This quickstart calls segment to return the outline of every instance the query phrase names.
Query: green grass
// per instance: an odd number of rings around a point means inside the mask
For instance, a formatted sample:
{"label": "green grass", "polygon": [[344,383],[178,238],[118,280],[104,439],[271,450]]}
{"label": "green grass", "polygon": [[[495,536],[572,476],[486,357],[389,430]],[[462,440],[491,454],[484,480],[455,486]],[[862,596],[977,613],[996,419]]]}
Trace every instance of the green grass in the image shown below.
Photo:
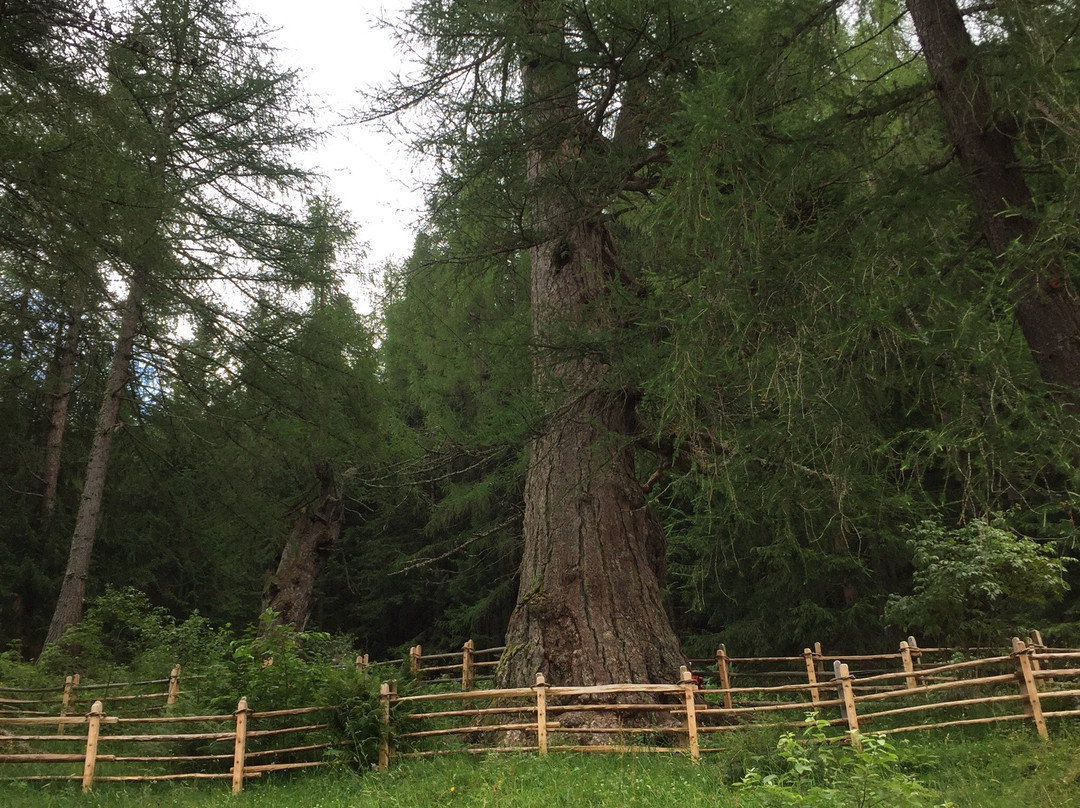
{"label": "green grass", "polygon": [[[556,808],[563,806],[598,808],[694,808],[719,805],[746,808],[790,805],[869,806],[874,803],[849,790],[826,801],[791,802],[761,787],[739,788],[729,784],[749,764],[766,770],[777,762],[768,758],[754,759],[758,750],[746,745],[728,755],[710,755],[696,766],[681,756],[554,754],[544,759],[533,756],[489,756],[481,759],[458,757],[396,763],[389,772],[358,774],[343,770],[251,781],[241,796],[231,797],[227,780],[189,784],[98,784],[91,793],[83,796],[75,785],[0,784],[0,804],[6,808],[67,808],[71,806],[110,808],[389,808]],[[1059,727],[1054,740],[1045,744],[1026,729],[1008,733],[941,736],[897,742],[902,771],[927,787],[930,796],[918,805],[936,805],[950,801],[959,808],[1080,808],[1080,732],[1068,735]]]}

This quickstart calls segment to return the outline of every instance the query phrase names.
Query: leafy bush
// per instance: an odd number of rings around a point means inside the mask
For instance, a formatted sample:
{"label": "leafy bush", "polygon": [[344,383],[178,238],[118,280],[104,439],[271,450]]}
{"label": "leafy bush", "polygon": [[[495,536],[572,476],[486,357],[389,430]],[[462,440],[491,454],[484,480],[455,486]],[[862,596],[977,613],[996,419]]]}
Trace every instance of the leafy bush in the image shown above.
{"label": "leafy bush", "polygon": [[861,736],[861,749],[846,745],[836,745],[824,733],[829,723],[810,713],[801,737],[790,731],[782,735],[775,750],[781,764],[774,773],[763,774],[756,769],[749,769],[737,786],[744,789],[761,789],[769,806],[851,806],[855,808],[926,808],[952,805],[939,803],[931,791],[901,770],[898,750],[881,735]]}
{"label": "leafy bush", "polygon": [[187,668],[204,668],[220,657],[227,644],[228,629],[215,629],[208,620],[195,612],[180,624],[163,609],[152,605],[144,594],[132,588],[110,589],[91,601],[81,622],[68,628],[58,642],[46,648],[38,659],[38,668],[45,674],[60,676],[78,672],[86,679],[116,679],[120,670],[135,678],[162,678],[176,662]]}
{"label": "leafy bush", "polygon": [[1023,631],[1024,612],[1059,600],[1067,589],[1063,576],[1067,559],[1056,557],[1053,547],[1042,545],[1011,530],[1000,517],[989,521],[977,520],[952,530],[926,520],[910,532],[914,564],[913,591],[910,595],[889,597],[885,614],[887,621],[908,631],[949,643],[977,645],[1002,642],[1004,638]]}
{"label": "leafy bush", "polygon": [[248,628],[240,638],[232,640],[217,671],[220,678],[210,687],[203,687],[216,693],[211,704],[216,709],[231,711],[241,696],[247,696],[251,708],[263,711],[315,705],[321,703],[337,664],[346,664],[351,654],[351,646],[346,638],[336,638],[322,632],[298,632],[290,625],[278,623],[272,611],[260,616],[259,624]]}

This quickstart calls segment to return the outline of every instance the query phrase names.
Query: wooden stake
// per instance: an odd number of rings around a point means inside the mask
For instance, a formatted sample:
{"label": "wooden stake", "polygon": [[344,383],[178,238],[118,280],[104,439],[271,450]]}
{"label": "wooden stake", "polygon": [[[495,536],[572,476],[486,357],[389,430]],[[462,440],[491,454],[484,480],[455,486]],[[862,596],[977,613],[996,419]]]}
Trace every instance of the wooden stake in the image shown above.
{"label": "wooden stake", "polygon": [[730,691],[731,686],[730,682],[728,666],[728,658],[725,645],[721,643],[716,652],[716,661],[720,684],[723,691],[723,703],[725,709],[732,709],[733,705],[732,698]]}
{"label": "wooden stake", "polygon": [[695,702],[697,687],[689,671],[685,665],[680,667],[680,683],[683,689],[685,707],[686,711],[687,731],[689,751],[692,760],[697,763],[700,758],[700,753],[696,717]]}
{"label": "wooden stake", "polygon": [[356,670],[361,673],[366,672],[369,666],[369,656],[366,652],[365,654],[356,656],[355,664]]}
{"label": "wooden stake", "polygon": [[461,687],[462,691],[472,691],[474,684],[474,671],[473,667],[475,646],[474,645],[474,640],[470,639],[464,643],[462,651],[462,678]]}
{"label": "wooden stake", "polygon": [[166,702],[166,706],[176,705],[178,697],[180,691],[179,680],[181,669],[180,664],[175,664],[171,671],[169,681]]}
{"label": "wooden stake", "polygon": [[907,689],[914,689],[918,687],[918,679],[914,673],[914,664],[911,647],[909,641],[900,641],[900,651],[903,668],[906,674],[905,681]]}
{"label": "wooden stake", "polygon": [[842,700],[841,709],[842,716],[847,721],[851,743],[860,752],[862,747],[852,683],[853,678],[846,663],[836,660],[834,664],[834,680],[837,684],[838,698]]}
{"label": "wooden stake", "polygon": [[824,668],[822,644],[816,641],[814,644],[814,653],[816,664],[816,672],[819,679],[823,678],[825,672]]}
{"label": "wooden stake", "polygon": [[1021,695],[1024,696],[1025,714],[1032,719],[1040,737],[1048,740],[1048,733],[1041,707],[1041,703],[1036,682],[1033,673],[1030,656],[1033,652],[1033,646],[1026,645],[1015,636],[1012,640],[1012,654],[1016,661],[1016,673]]}
{"label": "wooden stake", "polygon": [[91,789],[93,782],[96,763],[101,722],[104,715],[103,703],[99,700],[94,702],[88,715],[88,726],[82,782],[82,788],[84,792]]}
{"label": "wooden stake", "polygon": [[388,769],[390,758],[390,727],[391,701],[396,689],[396,682],[385,682],[380,685],[380,731],[378,755],[378,770],[384,770]]}
{"label": "wooden stake", "polygon": [[547,755],[548,751],[547,712],[546,691],[548,686],[542,673],[538,672],[536,676],[536,684],[534,688],[536,695],[537,719],[537,736],[538,754],[542,756]]}
{"label": "wooden stake", "polygon": [[922,652],[919,648],[916,640],[914,636],[908,636],[907,641],[911,652],[914,669],[918,670],[921,666],[921,656]]}
{"label": "wooden stake", "polygon": [[251,712],[246,697],[240,697],[235,714],[235,728],[233,766],[231,771],[232,777],[232,794],[239,794],[243,788],[245,759],[246,755],[246,744],[248,725],[248,719]]}
{"label": "wooden stake", "polygon": [[804,648],[803,655],[808,679],[808,683],[812,686],[810,691],[812,704],[816,707],[819,703],[821,699],[819,690],[817,686],[818,681],[817,676],[816,664],[813,651],[809,648]]}
{"label": "wooden stake", "polygon": [[[66,717],[71,695],[75,681],[73,675],[66,676],[59,715],[60,719]],[[57,733],[62,735],[64,727],[64,723],[60,722],[57,727]]]}
{"label": "wooden stake", "polygon": [[418,644],[410,648],[410,670],[414,678],[419,678],[421,667],[422,646]]}
{"label": "wooden stake", "polygon": [[[1032,654],[1046,649],[1042,642],[1041,633],[1037,630],[1033,630],[1029,645],[1032,646]],[[1041,671],[1041,661],[1030,656],[1031,667],[1034,672]]]}

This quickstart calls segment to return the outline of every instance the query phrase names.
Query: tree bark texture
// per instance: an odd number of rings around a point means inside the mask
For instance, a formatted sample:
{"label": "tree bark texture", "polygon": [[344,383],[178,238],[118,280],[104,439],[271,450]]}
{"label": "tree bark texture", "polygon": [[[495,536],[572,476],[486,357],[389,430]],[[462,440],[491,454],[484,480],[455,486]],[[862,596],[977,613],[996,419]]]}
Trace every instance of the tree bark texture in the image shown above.
{"label": "tree bark texture", "polygon": [[47,533],[55,510],[64,438],[76,364],[78,342],[82,321],[81,312],[77,310],[72,313],[72,317],[58,351],[55,389],[51,393],[52,405],[41,476],[42,493],[41,508],[41,517],[42,534]]}
{"label": "tree bark texture", "polygon": [[608,364],[593,352],[543,347],[560,345],[568,333],[601,333],[612,325],[606,312],[611,284],[625,281],[610,231],[598,210],[588,210],[563,172],[584,151],[576,139],[583,128],[573,87],[573,73],[551,59],[562,33],[555,16],[538,14],[539,3],[524,4],[544,45],[525,65],[523,78],[529,115],[527,129],[536,134],[527,159],[536,244],[530,249],[531,301],[535,384],[554,401],[543,433],[532,441],[525,485],[524,548],[517,605],[511,617],[497,680],[503,686],[530,686],[540,671],[551,685],[674,682],[684,659],[660,597],[665,541],[661,525],[649,508],[642,485],[635,477],[636,393],[611,387]]}
{"label": "tree bark texture", "polygon": [[[978,214],[985,239],[1001,267],[1012,261],[1004,255],[1014,242],[1029,243],[1037,230],[1032,196],[1010,136],[999,127],[992,100],[976,60],[976,49],[955,0],[907,0],[950,139],[967,176],[973,204]],[[1044,381],[1075,392],[1080,385],[1080,307],[1060,259],[1040,260],[1033,256],[1034,263],[1017,263],[1011,270],[1014,313]]]}
{"label": "tree bark texture", "polygon": [[304,629],[313,611],[315,584],[323,569],[340,533],[342,514],[342,501],[329,464],[320,462],[316,467],[319,484],[316,500],[303,509],[294,522],[291,534],[282,552],[276,572],[270,580],[263,594],[262,610],[273,609],[276,622],[292,625],[298,632]]}
{"label": "tree bark texture", "polygon": [[119,414],[123,393],[131,377],[131,361],[140,320],[144,289],[141,273],[136,273],[130,281],[127,299],[123,305],[120,329],[106,382],[105,394],[98,416],[87,464],[84,482],[69,552],[68,563],[55,609],[45,641],[46,646],[56,642],[67,627],[78,622],[81,618],[94,542],[100,517],[113,437],[120,423]]}

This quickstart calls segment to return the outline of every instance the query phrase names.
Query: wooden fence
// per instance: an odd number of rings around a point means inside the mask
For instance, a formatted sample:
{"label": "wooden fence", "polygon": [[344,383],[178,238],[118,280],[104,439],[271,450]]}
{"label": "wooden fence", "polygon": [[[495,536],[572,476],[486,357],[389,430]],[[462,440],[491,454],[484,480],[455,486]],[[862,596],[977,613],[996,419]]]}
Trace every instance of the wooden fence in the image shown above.
{"label": "wooden fence", "polygon": [[40,717],[54,715],[62,718],[71,713],[78,713],[80,702],[88,707],[95,699],[105,699],[113,706],[123,705],[138,712],[167,709],[176,704],[180,694],[181,665],[174,665],[167,678],[130,682],[83,683],[79,674],[68,675],[63,683],[50,687],[25,688],[19,687],[0,687],[0,717]]}
{"label": "wooden fence", "polygon": [[[424,757],[444,754],[531,751],[544,755],[550,750],[687,752],[694,760],[704,753],[722,751],[725,734],[755,727],[802,727],[809,711],[859,744],[861,731],[890,733],[1029,720],[1041,737],[1048,738],[1047,719],[1079,716],[1080,650],[1042,650],[1038,645],[1014,639],[1011,653],[940,664],[917,663],[908,642],[908,653],[895,655],[903,663],[899,670],[856,675],[848,662],[835,659],[829,676],[819,669],[813,656],[785,658],[806,661],[806,681],[700,687],[685,667],[677,684],[558,687],[548,685],[539,674],[535,687],[398,696],[392,683],[383,684],[380,766],[387,766],[393,757]],[[392,733],[393,714],[406,726],[402,732]],[[883,662],[876,656],[861,658],[861,662]]]}
{"label": "wooden fence", "polygon": [[[267,772],[326,766],[321,754],[332,745],[326,735],[327,722],[309,720],[313,714],[328,714],[328,706],[259,712],[251,710],[243,697],[232,714],[216,715],[132,717],[107,714],[101,700],[95,701],[86,715],[0,717],[0,779],[28,781],[80,781],[85,792],[96,782],[202,779],[229,779],[234,793],[241,791],[245,780]],[[31,763],[34,774],[8,774],[16,767],[23,771]],[[72,770],[73,763],[82,773]]]}
{"label": "wooden fence", "polygon": [[476,650],[474,641],[470,639],[464,643],[461,652],[430,654],[423,654],[421,645],[410,647],[408,657],[409,669],[414,679],[441,682],[460,681],[461,691],[472,691],[480,680],[490,680],[493,672],[505,647],[501,646]]}
{"label": "wooden fence", "polygon": [[[399,696],[392,681],[381,685],[379,767],[386,768],[392,759],[458,753],[580,751],[640,751],[688,754],[692,758],[723,750],[727,734],[756,727],[801,727],[809,711],[857,745],[862,731],[894,733],[1016,721],[1029,722],[1042,737],[1048,737],[1048,721],[1080,716],[1080,649],[1046,649],[1035,635],[1029,643],[1014,638],[1011,651],[964,660],[954,649],[919,649],[909,638],[896,654],[837,657],[824,654],[819,647],[791,657],[730,657],[720,648],[714,678],[700,684],[685,667],[675,683],[575,687],[548,685],[539,674],[535,686],[502,690],[476,688],[477,673],[494,664],[480,657],[502,649],[474,650],[468,642],[461,656],[410,654],[413,674],[455,681],[461,672],[461,690]],[[98,697],[84,716],[72,708],[78,698],[101,690],[72,678],[61,688],[0,690],[6,700],[0,714],[0,780],[79,780],[85,789],[99,781],[227,779],[238,792],[246,779],[268,772],[323,766],[332,743],[327,732],[328,706],[257,712],[242,698],[233,714],[182,716],[161,708],[176,702],[180,672],[175,667],[169,679],[135,684],[167,689],[153,692],[157,705],[142,694],[117,693],[110,702]],[[123,714],[140,707],[160,714]],[[358,668],[376,666],[361,656]]]}

